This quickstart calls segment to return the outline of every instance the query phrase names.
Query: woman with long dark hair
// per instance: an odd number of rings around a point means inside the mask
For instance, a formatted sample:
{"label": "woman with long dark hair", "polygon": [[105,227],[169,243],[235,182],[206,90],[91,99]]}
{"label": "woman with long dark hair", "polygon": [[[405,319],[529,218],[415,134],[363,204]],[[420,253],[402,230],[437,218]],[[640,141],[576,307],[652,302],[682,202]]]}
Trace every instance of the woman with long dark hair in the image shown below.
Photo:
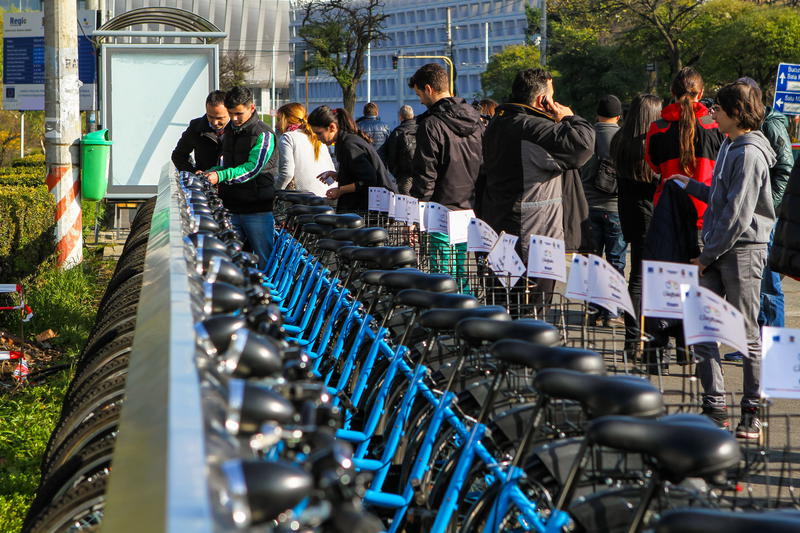
{"label": "woman with long dark hair", "polygon": [[340,108],[332,109],[325,105],[315,108],[308,118],[308,122],[315,135],[326,145],[334,145],[335,155],[338,165],[338,186],[330,188],[325,195],[330,199],[337,199],[337,212],[366,211],[368,207],[368,187],[384,187],[397,192],[395,183],[378,154],[370,142],[370,138],[359,129],[352,117],[345,109]]}
{"label": "woman with long dark hair", "polygon": [[[612,140],[611,147],[611,154],[617,170],[618,184],[618,208],[624,240],[630,245],[631,255],[629,282],[629,291],[635,308],[638,314],[640,307],[642,284],[642,262],[644,242],[653,212],[653,200],[659,180],[659,175],[655,173],[645,161],[645,146],[646,136],[651,124],[659,118],[662,107],[661,99],[653,95],[641,94],[633,98],[625,121]],[[635,320],[626,315],[627,336],[632,340],[639,337],[635,332],[638,326]]]}
{"label": "woman with long dark hair", "polygon": [[[704,86],[702,76],[691,67],[685,67],[678,72],[670,87],[674,102],[662,109],[660,119],[652,123],[647,134],[645,156],[651,167],[661,178],[654,196],[654,204],[658,201],[667,178],[675,174],[685,175],[706,185],[710,185],[715,161],[724,137],[708,110],[700,101],[703,96]],[[697,222],[698,228],[702,227],[702,217],[706,207],[706,203],[692,197],[697,214]]]}

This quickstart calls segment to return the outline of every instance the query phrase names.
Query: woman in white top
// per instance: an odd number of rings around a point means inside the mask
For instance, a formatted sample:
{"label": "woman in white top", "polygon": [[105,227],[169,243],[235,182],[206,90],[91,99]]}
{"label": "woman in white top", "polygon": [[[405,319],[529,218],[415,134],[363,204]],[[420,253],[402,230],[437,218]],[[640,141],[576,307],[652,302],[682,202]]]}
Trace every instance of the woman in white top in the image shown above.
{"label": "woman in white top", "polygon": [[277,126],[282,135],[279,142],[279,173],[275,185],[276,189],[284,189],[294,179],[296,190],[310,192],[318,196],[324,197],[330,185],[322,182],[335,168],[328,150],[322,144],[313,132],[306,121],[307,113],[303,105],[299,103],[288,103],[279,108],[277,112]]}

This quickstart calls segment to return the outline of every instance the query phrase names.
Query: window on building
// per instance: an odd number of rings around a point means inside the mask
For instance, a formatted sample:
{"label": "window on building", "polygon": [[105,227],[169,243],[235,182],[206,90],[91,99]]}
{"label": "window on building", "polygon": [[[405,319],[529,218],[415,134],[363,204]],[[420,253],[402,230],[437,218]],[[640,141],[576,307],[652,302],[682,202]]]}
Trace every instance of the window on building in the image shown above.
{"label": "window on building", "polygon": [[416,21],[416,13],[415,11],[411,11],[407,13],[408,19],[408,23],[415,23]]}
{"label": "window on building", "polygon": [[481,13],[484,15],[488,15],[491,9],[491,4],[492,4],[491,0],[487,0],[489,1],[482,2],[480,8],[481,6]]}
{"label": "window on building", "polygon": [[408,32],[407,33],[407,40],[408,44],[416,44],[415,32],[414,31],[410,31]]}

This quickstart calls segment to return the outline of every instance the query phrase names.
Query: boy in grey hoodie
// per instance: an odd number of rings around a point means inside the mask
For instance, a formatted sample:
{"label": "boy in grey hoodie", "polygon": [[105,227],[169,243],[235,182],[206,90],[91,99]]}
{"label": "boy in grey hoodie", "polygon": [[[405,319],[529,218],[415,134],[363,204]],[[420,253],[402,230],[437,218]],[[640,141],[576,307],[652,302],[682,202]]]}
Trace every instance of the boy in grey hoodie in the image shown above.
{"label": "boy in grey hoodie", "polygon": [[[765,112],[756,90],[744,83],[738,82],[724,87],[718,92],[713,111],[720,130],[729,136],[720,147],[710,187],[681,175],[673,176],[686,185],[686,192],[709,204],[703,218],[702,235],[704,246],[701,256],[691,261],[699,266],[701,274],[700,285],[714,291],[739,309],[744,316],[748,342],[748,352],[744,358],[743,372],[744,390],[741,402],[742,417],[735,431],[738,438],[759,439],[762,425],[758,417],[760,390],[761,337],[757,322],[760,303],[760,286],[767,255],[767,245],[775,219],[769,171],[777,159],[767,139],[759,130]],[[696,353],[701,359],[696,371],[704,389],[703,411],[723,427],[728,427],[724,382],[717,343],[705,343],[696,345]]]}

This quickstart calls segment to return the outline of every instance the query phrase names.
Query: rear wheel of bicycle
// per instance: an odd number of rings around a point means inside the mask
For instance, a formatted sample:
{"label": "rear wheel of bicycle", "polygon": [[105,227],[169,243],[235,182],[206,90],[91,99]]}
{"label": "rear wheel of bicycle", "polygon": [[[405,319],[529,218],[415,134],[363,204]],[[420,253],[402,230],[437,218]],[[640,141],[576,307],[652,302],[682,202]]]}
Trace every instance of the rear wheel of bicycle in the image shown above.
{"label": "rear wheel of bicycle", "polygon": [[99,367],[94,372],[88,373],[83,373],[75,377],[65,397],[64,404],[72,404],[78,398],[82,397],[94,388],[98,386],[102,381],[127,374],[129,363],[129,354],[125,353],[120,355],[107,363],[108,364]]}
{"label": "rear wheel of bicycle", "polygon": [[76,376],[86,373],[90,374],[119,356],[130,352],[132,348],[135,332],[131,331],[123,335],[87,354],[76,363]]}
{"label": "rear wheel of bicycle", "polygon": [[97,532],[102,521],[104,511],[107,476],[103,476],[90,482],[80,484],[68,490],[61,499],[52,503],[35,522],[33,526],[23,533],[61,533],[67,531],[72,533],[83,532]]}

